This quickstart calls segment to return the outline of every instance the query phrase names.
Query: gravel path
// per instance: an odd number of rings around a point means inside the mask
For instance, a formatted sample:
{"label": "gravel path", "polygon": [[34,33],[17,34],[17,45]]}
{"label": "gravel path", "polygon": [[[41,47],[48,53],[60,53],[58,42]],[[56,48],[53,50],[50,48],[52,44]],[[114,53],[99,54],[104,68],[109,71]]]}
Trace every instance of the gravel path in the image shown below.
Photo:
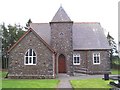
{"label": "gravel path", "polygon": [[60,74],[59,73],[58,78],[60,80],[60,84],[59,82],[57,89],[58,88],[57,90],[62,90],[64,87],[64,89],[68,89],[69,87],[69,90],[73,90],[71,85],[69,81],[69,76],[65,74]]}

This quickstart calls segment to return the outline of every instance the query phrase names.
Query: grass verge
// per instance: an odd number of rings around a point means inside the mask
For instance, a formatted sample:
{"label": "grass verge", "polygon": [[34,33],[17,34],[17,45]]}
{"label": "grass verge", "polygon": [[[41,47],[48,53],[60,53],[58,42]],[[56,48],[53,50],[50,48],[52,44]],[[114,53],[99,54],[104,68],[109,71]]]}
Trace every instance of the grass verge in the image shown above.
{"label": "grass verge", "polygon": [[108,85],[110,81],[110,80],[105,81],[105,80],[100,79],[102,78],[95,78],[93,79],[86,79],[76,80],[72,80],[70,81],[73,88],[110,88],[112,87]]}
{"label": "grass verge", "polygon": [[120,74],[120,70],[114,69],[112,69],[111,72],[111,74],[116,75]]}
{"label": "grass verge", "polygon": [[[0,87],[5,88],[56,88],[59,82],[59,80],[55,79],[2,79],[2,85],[0,81]],[[6,76],[7,72],[5,71],[1,72],[0,70],[0,78],[4,78]]]}

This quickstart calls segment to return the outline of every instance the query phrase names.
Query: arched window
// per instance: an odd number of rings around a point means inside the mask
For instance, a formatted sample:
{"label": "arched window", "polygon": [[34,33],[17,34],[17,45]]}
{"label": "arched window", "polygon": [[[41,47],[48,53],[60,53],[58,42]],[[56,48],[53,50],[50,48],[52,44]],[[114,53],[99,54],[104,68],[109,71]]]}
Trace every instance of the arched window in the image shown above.
{"label": "arched window", "polygon": [[26,53],[25,54],[25,62],[24,60],[25,65],[36,65],[36,63],[37,59],[36,61],[37,57],[36,54],[33,49],[28,49]]}

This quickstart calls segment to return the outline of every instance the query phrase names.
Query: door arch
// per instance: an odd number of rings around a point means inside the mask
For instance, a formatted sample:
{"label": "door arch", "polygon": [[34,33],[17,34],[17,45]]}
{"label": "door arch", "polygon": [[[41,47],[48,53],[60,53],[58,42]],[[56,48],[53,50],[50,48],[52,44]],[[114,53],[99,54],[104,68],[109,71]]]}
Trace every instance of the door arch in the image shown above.
{"label": "door arch", "polygon": [[66,73],[66,60],[64,55],[62,54],[60,54],[58,58],[58,73]]}

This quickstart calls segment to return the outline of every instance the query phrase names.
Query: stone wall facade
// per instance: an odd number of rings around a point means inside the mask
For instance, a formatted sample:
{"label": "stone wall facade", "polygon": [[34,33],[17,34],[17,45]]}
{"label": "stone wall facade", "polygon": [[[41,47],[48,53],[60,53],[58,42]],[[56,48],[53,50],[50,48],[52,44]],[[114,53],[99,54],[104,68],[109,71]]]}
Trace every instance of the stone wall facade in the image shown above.
{"label": "stone wall facade", "polygon": [[[81,71],[81,73],[96,74],[101,74],[110,73],[110,65],[109,52],[106,50],[90,50],[88,51],[84,50],[82,51],[74,51],[74,53],[79,53],[81,58],[80,65],[75,65],[73,66],[74,70],[74,73],[80,73]],[[97,53],[95,52],[100,53],[100,64],[93,64],[93,53]]]}
{"label": "stone wall facade", "polygon": [[[27,34],[9,53],[9,71],[8,77],[11,78],[18,78],[23,79],[27,78],[32,79],[36,78],[40,79],[49,78],[55,78],[56,74],[58,74],[58,58],[61,54],[65,56],[66,68],[66,73],[69,75],[73,75],[76,73],[98,74],[100,74],[110,73],[110,66],[109,51],[107,50],[78,50],[74,51],[73,48],[72,28],[73,22],[50,22],[51,30],[51,41],[50,47],[57,53],[56,55],[42,42],[32,31]],[[24,57],[27,50],[28,52],[28,49],[32,49],[36,52],[37,58],[37,64],[35,65],[25,65],[24,61]],[[73,54],[75,53],[79,53],[80,55],[81,60],[80,61],[80,65],[73,65]],[[93,64],[93,53],[97,53],[95,52],[100,53],[100,64]]]}
{"label": "stone wall facade", "polygon": [[[57,53],[57,61],[58,63],[58,58],[60,54],[63,54],[65,56],[66,60],[66,67],[67,73],[68,75],[72,75],[73,73],[73,69],[72,64],[73,66],[72,61],[73,49],[72,32],[72,28],[73,22],[69,21],[71,22],[52,22],[50,23],[51,29],[51,46]],[[57,65],[56,66],[57,68]],[[58,71],[58,68],[57,69]]]}
{"label": "stone wall facade", "polygon": [[[38,38],[32,33],[34,32],[31,32],[25,36],[24,39],[23,39],[10,51],[9,56],[9,69],[8,73],[9,71],[8,77],[11,78],[54,78],[54,69],[53,54]],[[36,65],[24,65],[24,56],[27,50],[31,48],[36,52],[37,56],[37,61]]]}

